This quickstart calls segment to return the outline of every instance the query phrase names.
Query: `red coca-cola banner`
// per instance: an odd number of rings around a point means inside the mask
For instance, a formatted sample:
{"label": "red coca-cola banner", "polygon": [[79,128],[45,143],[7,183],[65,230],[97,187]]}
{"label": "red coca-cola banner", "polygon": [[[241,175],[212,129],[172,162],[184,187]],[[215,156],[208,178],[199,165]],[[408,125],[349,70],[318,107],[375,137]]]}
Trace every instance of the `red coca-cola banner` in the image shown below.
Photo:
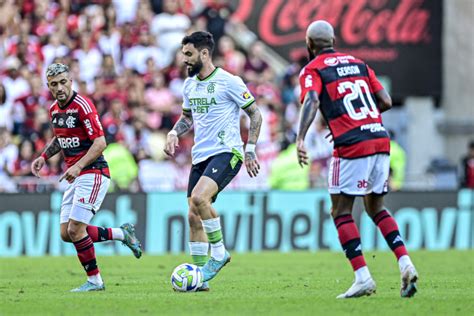
{"label": "red coca-cola banner", "polygon": [[295,60],[306,54],[305,41],[305,30],[312,21],[323,19],[329,22],[334,26],[336,34],[336,49],[353,55],[364,60],[374,68],[378,75],[383,75],[390,78],[392,94],[396,97],[403,97],[413,95],[427,95],[439,97],[441,93],[441,40],[442,18],[442,0],[270,0],[266,1],[254,0],[233,0],[236,7],[234,18],[241,20],[266,43],[288,60]]}

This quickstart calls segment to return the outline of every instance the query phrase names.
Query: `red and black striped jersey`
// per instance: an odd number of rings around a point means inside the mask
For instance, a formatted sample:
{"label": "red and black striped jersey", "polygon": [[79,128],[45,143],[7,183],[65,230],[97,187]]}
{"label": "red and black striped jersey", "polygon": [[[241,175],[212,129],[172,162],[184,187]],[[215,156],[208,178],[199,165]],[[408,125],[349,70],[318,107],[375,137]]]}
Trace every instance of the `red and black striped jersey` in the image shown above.
{"label": "red and black striped jersey", "polygon": [[[61,107],[56,100],[50,107],[49,112],[50,118],[54,133],[62,149],[67,167],[69,168],[84,156],[92,145],[94,139],[104,135],[103,129],[96,109],[93,103],[88,99],[79,95],[73,91],[73,96],[67,104]],[[108,166],[103,154],[93,162],[82,170],[81,174],[90,173],[100,173],[110,177]]]}
{"label": "red and black striped jersey", "polygon": [[319,96],[321,112],[327,122],[333,137],[334,145],[334,157],[357,158],[382,153],[390,154],[390,141],[389,136],[382,123],[382,118],[376,104],[375,93],[383,89],[374,72],[365,62],[350,55],[337,52],[332,49],[325,50],[305,66],[300,73],[301,97],[302,103],[308,91],[315,91]]}

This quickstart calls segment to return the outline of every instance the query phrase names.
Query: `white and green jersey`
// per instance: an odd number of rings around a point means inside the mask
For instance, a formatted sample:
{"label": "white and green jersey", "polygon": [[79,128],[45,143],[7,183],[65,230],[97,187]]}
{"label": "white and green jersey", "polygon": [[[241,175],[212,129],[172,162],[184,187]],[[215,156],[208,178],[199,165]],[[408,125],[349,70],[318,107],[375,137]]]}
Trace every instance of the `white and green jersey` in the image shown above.
{"label": "white and green jersey", "polygon": [[239,111],[251,105],[255,100],[241,78],[233,75],[226,71],[220,68],[216,68],[207,78],[201,80],[196,76],[186,79],[183,89],[183,111],[191,111],[193,119],[194,131],[194,145],[192,149],[192,163],[195,164],[204,161],[208,158],[217,154],[227,152],[234,152],[237,156],[243,157],[243,143],[240,134],[240,130]]}

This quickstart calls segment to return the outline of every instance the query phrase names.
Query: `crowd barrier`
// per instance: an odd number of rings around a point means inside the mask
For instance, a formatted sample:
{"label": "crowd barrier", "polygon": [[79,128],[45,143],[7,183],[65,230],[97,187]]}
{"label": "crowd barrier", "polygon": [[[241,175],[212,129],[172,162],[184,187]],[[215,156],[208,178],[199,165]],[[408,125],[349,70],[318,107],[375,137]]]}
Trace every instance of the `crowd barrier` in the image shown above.
{"label": "crowd barrier", "polygon": [[[297,250],[319,251],[323,249],[340,250],[337,233],[330,215],[330,198],[326,190],[313,190],[301,192],[270,191],[266,192],[221,192],[214,206],[221,215],[225,244],[230,250],[238,252],[255,252],[269,250],[285,252]],[[393,192],[386,197],[385,204],[395,217],[409,250],[473,249],[474,245],[474,191],[469,190],[445,192]],[[147,254],[177,253],[187,251],[188,232],[187,221],[187,201],[185,192],[157,193],[147,194],[108,194],[100,210],[93,219],[93,225],[116,227],[125,222],[135,223],[138,236]],[[61,241],[59,231],[59,216],[62,193],[55,192],[48,194],[0,194],[0,257],[59,255],[76,255],[73,245]],[[388,250],[385,241],[363,209],[359,198],[355,206],[354,217],[360,230],[364,250]],[[129,250],[118,243],[95,243],[97,254],[104,255],[129,254]]]}

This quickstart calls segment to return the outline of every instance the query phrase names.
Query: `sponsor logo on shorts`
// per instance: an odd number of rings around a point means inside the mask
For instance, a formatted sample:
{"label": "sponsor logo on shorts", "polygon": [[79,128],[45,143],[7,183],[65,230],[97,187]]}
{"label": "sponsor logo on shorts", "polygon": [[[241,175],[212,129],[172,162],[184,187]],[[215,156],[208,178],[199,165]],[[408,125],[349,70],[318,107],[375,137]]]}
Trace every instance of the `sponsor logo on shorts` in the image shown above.
{"label": "sponsor logo on shorts", "polygon": [[357,183],[357,188],[367,188],[368,186],[368,181],[364,180],[359,180]]}

